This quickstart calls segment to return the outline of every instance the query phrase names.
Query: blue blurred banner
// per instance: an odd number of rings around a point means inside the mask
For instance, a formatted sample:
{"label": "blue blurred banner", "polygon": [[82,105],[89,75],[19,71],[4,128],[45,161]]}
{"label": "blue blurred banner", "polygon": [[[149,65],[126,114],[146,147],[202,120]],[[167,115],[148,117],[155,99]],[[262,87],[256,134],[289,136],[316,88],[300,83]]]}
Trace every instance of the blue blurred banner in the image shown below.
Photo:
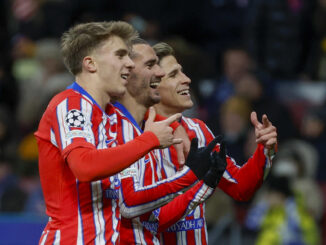
{"label": "blue blurred banner", "polygon": [[0,217],[0,245],[33,245],[38,244],[41,234],[47,222],[47,218],[28,214],[2,214]]}

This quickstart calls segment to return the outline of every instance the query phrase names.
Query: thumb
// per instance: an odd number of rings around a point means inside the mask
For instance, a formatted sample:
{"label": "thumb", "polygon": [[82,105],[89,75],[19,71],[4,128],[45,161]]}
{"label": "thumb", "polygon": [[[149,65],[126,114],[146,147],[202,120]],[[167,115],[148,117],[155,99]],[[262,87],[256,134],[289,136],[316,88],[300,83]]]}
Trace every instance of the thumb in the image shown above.
{"label": "thumb", "polygon": [[150,107],[149,110],[149,112],[147,121],[150,122],[154,122],[156,116],[156,112],[154,108],[155,107]]}
{"label": "thumb", "polygon": [[256,112],[254,111],[252,112],[251,113],[250,118],[252,123],[256,129],[257,127],[259,130],[262,125],[259,121],[258,121]]}

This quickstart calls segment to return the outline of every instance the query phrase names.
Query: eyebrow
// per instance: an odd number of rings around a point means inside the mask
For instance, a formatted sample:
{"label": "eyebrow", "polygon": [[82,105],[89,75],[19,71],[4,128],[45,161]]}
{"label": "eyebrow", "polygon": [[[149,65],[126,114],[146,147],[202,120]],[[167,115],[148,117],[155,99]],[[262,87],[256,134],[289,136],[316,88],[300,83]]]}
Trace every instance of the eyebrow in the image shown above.
{"label": "eyebrow", "polygon": [[177,74],[179,71],[179,70],[182,71],[183,69],[181,65],[178,65],[174,68],[172,68],[174,69],[167,74],[169,76]]}
{"label": "eyebrow", "polygon": [[119,49],[114,52],[115,54],[115,55],[121,56],[120,55],[122,56],[123,55],[128,55],[128,53],[129,53],[127,49]]}

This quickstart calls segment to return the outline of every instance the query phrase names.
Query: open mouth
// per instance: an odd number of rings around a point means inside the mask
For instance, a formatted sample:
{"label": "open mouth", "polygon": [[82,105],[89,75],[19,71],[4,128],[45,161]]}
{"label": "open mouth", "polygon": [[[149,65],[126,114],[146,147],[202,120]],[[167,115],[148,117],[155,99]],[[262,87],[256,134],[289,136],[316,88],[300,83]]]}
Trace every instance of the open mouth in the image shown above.
{"label": "open mouth", "polygon": [[128,78],[129,74],[122,74],[121,77],[122,79],[126,80]]}
{"label": "open mouth", "polygon": [[190,96],[190,90],[188,89],[183,89],[185,90],[181,90],[177,92],[178,94],[186,96]]}
{"label": "open mouth", "polygon": [[159,86],[160,82],[158,81],[154,81],[150,83],[150,87],[154,89],[155,89]]}

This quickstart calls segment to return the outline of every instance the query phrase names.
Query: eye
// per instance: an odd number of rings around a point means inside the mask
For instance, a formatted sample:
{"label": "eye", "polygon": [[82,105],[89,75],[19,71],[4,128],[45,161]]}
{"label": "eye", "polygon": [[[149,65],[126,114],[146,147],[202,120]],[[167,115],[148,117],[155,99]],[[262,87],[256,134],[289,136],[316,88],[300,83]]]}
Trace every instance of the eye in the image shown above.
{"label": "eye", "polygon": [[173,72],[175,73],[170,74],[169,77],[171,78],[175,78],[177,74],[178,73]]}

